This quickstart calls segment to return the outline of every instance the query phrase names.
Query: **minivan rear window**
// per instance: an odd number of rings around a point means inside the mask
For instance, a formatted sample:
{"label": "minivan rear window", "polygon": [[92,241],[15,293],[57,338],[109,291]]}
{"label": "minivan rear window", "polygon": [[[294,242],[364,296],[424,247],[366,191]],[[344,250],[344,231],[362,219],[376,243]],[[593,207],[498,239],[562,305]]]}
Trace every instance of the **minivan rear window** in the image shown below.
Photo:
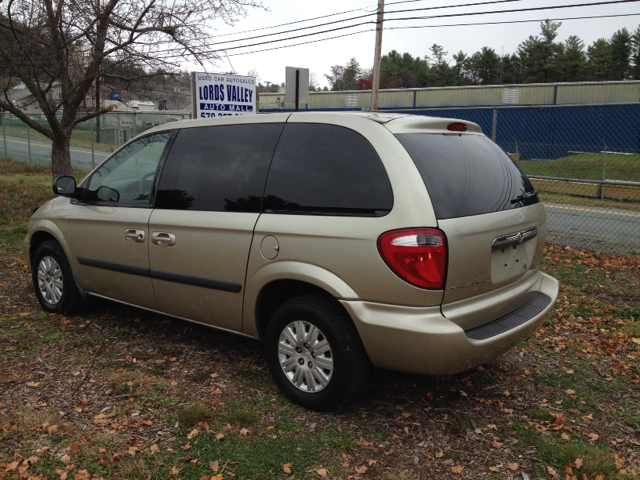
{"label": "minivan rear window", "polygon": [[494,143],[485,136],[474,135],[413,133],[396,134],[396,136],[411,156],[421,175],[432,201],[437,219],[455,218],[507,210],[541,202],[533,186],[521,169]]}

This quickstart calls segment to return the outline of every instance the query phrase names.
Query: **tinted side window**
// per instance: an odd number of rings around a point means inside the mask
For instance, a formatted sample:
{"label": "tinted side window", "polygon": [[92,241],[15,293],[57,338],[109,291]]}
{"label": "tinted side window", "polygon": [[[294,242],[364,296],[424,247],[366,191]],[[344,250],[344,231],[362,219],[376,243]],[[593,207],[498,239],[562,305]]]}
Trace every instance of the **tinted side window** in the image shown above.
{"label": "tinted side window", "polygon": [[397,134],[396,136],[411,156],[419,171],[430,195],[437,218],[444,219],[475,215],[517,208],[539,202],[539,198],[533,186],[527,177],[501,149],[486,137],[475,135],[450,135],[417,133]]}
{"label": "tinted side window", "polygon": [[260,212],[263,193],[270,160],[283,127],[283,124],[246,124],[182,129],[179,133],[172,146],[161,175],[155,208],[183,210],[248,212]]}
{"label": "tinted side window", "polygon": [[275,213],[304,213],[334,215],[384,215],[391,210],[393,203],[392,189],[384,166],[372,145],[363,137],[352,130],[338,126],[317,124],[288,124],[285,128],[272,162],[265,195],[265,211]]}

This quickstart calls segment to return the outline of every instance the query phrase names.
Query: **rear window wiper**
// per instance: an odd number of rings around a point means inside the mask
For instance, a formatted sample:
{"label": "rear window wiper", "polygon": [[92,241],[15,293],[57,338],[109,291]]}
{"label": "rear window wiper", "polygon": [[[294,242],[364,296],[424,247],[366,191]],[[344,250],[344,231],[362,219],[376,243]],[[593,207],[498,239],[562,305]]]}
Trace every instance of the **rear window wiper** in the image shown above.
{"label": "rear window wiper", "polygon": [[535,189],[533,192],[525,192],[522,194],[511,200],[511,204],[522,202],[538,195],[539,191],[538,193]]}

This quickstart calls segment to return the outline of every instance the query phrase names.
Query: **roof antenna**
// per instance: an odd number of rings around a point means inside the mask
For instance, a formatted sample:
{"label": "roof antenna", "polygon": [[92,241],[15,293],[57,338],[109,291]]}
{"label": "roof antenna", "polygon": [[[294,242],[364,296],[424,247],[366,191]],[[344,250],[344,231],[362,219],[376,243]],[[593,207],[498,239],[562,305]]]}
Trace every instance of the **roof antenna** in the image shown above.
{"label": "roof antenna", "polygon": [[231,67],[231,70],[233,74],[236,74],[236,72],[230,60],[226,50],[225,51],[225,55]]}

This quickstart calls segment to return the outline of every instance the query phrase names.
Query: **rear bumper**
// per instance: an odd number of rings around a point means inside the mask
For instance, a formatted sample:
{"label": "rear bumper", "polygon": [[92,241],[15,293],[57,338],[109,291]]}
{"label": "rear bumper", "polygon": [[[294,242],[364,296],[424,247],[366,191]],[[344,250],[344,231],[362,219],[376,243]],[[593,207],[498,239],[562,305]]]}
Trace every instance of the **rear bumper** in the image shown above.
{"label": "rear bumper", "polygon": [[[421,374],[440,375],[457,373],[473,368],[501,355],[529,337],[543,323],[555,304],[558,294],[558,282],[553,277],[540,273],[540,280],[533,285],[529,292],[534,300],[507,317],[494,319],[499,328],[494,329],[491,337],[480,340],[469,338],[475,336],[472,330],[465,332],[462,328],[443,316],[440,307],[427,307],[421,308],[353,301],[341,301],[351,316],[359,332],[366,350],[374,366],[387,369]],[[514,317],[519,317],[520,321],[513,321]],[[522,315],[528,316],[523,320]]]}

